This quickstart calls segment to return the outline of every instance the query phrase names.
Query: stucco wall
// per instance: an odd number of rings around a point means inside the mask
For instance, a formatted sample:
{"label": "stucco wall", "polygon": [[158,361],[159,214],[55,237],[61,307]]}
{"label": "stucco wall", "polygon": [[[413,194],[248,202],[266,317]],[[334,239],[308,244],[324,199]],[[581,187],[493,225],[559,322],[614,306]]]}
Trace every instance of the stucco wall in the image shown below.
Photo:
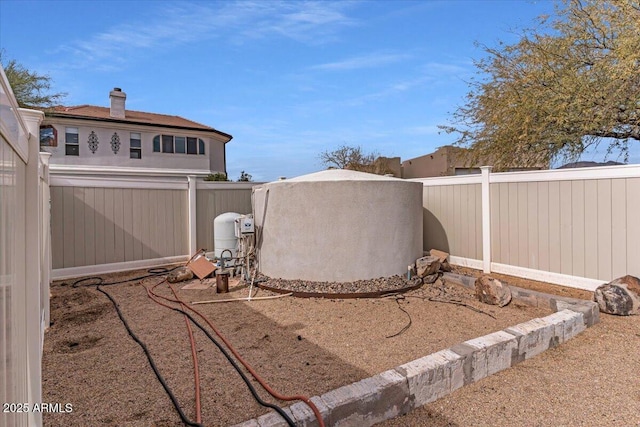
{"label": "stucco wall", "polygon": [[402,162],[402,177],[406,179],[428,177],[433,177],[448,175],[448,163],[447,152],[443,149],[437,150],[439,151]]}
{"label": "stucco wall", "polygon": [[[58,165],[90,165],[170,169],[189,169],[203,171],[224,172],[224,143],[215,140],[200,132],[175,130],[163,128],[142,129],[134,125],[122,124],[116,127],[96,122],[89,125],[81,125],[67,119],[62,123],[50,123],[57,129],[58,147],[46,147],[42,150],[52,153],[51,164]],[[205,155],[153,152],[153,137],[164,134],[168,135],[196,137],[202,139],[205,143]],[[76,127],[79,131],[79,156],[73,156],[65,155],[65,127]],[[130,132],[141,133],[142,159],[130,159]],[[95,132],[99,141],[97,150],[92,153],[87,142],[91,131]],[[111,144],[113,133],[117,133],[120,139],[120,150],[114,154]]]}
{"label": "stucco wall", "polygon": [[422,255],[422,184],[353,171],[329,170],[290,180],[275,182],[254,188],[255,221],[260,230],[258,241],[260,271],[268,276],[278,278],[344,282],[405,274],[409,265]]}

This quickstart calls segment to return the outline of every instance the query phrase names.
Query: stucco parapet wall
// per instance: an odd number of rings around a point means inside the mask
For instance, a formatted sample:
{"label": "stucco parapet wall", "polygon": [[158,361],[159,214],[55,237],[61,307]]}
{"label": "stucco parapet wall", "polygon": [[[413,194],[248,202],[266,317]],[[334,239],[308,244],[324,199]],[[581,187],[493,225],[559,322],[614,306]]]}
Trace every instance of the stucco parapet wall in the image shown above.
{"label": "stucco parapet wall", "polygon": [[[530,299],[535,298],[542,308],[548,303],[551,310],[560,310],[545,317],[533,319],[481,337],[475,338],[404,364],[383,373],[311,398],[318,407],[327,426],[368,426],[404,414],[413,409],[441,398],[462,387],[515,365],[561,344],[574,337],[599,321],[592,311],[593,302],[535,292],[525,295]],[[303,403],[299,402],[287,408],[297,426],[318,426],[312,411]],[[237,425],[244,427],[262,427],[285,426],[284,420],[275,412]],[[587,322],[585,312],[592,318]],[[519,296],[515,294],[514,299],[519,301]]]}

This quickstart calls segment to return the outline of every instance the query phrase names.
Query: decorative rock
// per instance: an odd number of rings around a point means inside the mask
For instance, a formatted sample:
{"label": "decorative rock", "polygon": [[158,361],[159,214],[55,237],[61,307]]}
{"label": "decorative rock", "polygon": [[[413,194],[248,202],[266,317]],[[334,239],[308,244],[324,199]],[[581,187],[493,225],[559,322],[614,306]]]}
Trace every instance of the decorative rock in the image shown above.
{"label": "decorative rock", "polygon": [[434,256],[426,256],[416,260],[416,265],[417,275],[423,278],[430,275],[437,273],[440,267],[440,262],[438,257]]}
{"label": "decorative rock", "polygon": [[189,280],[193,279],[194,276],[192,271],[186,267],[180,267],[174,270],[168,274],[167,280],[171,283],[175,283]]}
{"label": "decorative rock", "polygon": [[423,278],[423,283],[428,284],[433,284],[438,279],[439,275],[438,273],[433,273],[435,274],[428,275]]}
{"label": "decorative rock", "polygon": [[626,285],[628,290],[636,294],[636,296],[640,297],[640,279],[635,276],[628,275],[618,278],[611,282],[611,284],[622,284]]}
{"label": "decorative rock", "polygon": [[626,316],[640,314],[640,280],[633,276],[628,275],[623,277],[618,278],[607,284],[602,285],[595,290],[594,295],[594,301],[598,304],[600,311],[608,314],[621,315]]}
{"label": "decorative rock", "polygon": [[431,256],[439,257],[438,258],[441,263],[442,263],[446,262],[448,257],[449,257],[449,253],[435,249],[431,249],[429,252]]}
{"label": "decorative rock", "polygon": [[441,262],[440,270],[446,272],[451,272],[452,270],[452,268],[447,260]]}
{"label": "decorative rock", "polygon": [[498,280],[487,275],[483,275],[475,281],[475,295],[478,300],[484,303],[501,307],[506,306],[511,301],[512,297],[509,287],[503,284]]}

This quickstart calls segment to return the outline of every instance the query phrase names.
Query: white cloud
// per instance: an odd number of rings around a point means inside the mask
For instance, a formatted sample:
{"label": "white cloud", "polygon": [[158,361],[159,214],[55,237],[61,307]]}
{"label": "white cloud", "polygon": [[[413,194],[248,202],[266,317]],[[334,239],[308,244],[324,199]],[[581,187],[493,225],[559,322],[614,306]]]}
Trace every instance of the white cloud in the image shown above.
{"label": "white cloud", "polygon": [[350,70],[377,67],[401,61],[410,58],[411,56],[407,54],[389,54],[373,53],[366,55],[358,56],[346,59],[336,62],[321,64],[311,67],[311,69],[328,70]]}
{"label": "white cloud", "polygon": [[188,2],[178,3],[152,13],[143,20],[138,18],[134,21],[117,25],[100,32],[59,47],[56,52],[65,52],[66,63],[73,68],[93,67],[99,63],[121,63],[133,56],[145,51],[156,51],[193,42],[216,38],[224,38],[241,44],[249,39],[256,39],[276,36],[293,39],[303,43],[319,44],[334,39],[337,32],[343,27],[355,23],[342,12],[351,4],[347,2],[290,2],[284,1],[254,2],[240,1],[235,2],[195,3]]}
{"label": "white cloud", "polygon": [[344,26],[356,23],[341,11],[350,5],[348,2],[285,2],[266,2],[252,3],[250,15],[256,12],[260,12],[250,25],[246,25],[242,34],[248,37],[263,37],[275,34],[303,42],[314,44],[320,44],[334,39],[336,30]]}
{"label": "white cloud", "polygon": [[427,82],[432,80],[432,77],[428,76],[423,76],[415,78],[397,81],[386,86],[375,92],[356,97],[346,101],[345,104],[349,106],[358,106],[373,101],[385,98],[423,86]]}
{"label": "white cloud", "polygon": [[440,131],[438,125],[424,125],[420,126],[416,126],[408,127],[401,132],[407,135],[437,135]]}

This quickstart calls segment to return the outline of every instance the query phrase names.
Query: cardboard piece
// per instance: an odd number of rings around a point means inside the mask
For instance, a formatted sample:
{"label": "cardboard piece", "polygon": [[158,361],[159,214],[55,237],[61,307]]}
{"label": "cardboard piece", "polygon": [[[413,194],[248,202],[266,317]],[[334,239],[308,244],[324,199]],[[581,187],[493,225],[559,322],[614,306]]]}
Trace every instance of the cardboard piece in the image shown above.
{"label": "cardboard piece", "polygon": [[187,262],[187,267],[201,280],[210,275],[216,270],[216,266],[203,255],[198,255],[188,263]]}

